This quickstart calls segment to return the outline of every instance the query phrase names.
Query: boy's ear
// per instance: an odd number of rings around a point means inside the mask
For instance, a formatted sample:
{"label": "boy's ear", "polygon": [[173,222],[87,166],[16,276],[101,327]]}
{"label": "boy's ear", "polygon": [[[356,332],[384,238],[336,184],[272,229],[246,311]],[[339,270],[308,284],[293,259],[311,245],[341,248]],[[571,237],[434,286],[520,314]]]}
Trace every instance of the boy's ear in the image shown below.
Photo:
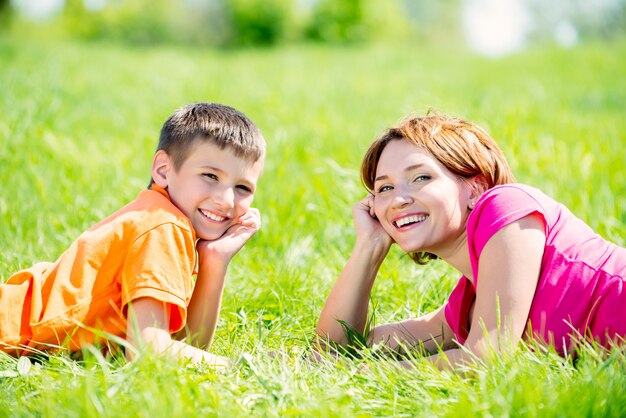
{"label": "boy's ear", "polygon": [[154,156],[152,166],[152,178],[157,185],[162,188],[166,189],[168,185],[168,176],[171,170],[173,170],[173,163],[169,155],[163,150],[158,150]]}

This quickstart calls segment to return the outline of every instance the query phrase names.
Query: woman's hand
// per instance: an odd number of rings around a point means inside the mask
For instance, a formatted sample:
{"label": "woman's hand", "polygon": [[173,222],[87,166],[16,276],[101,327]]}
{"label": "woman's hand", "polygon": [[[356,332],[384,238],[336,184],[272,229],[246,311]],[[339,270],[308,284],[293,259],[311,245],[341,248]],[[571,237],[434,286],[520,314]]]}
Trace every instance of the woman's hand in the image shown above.
{"label": "woman's hand", "polygon": [[353,206],[353,218],[357,239],[357,245],[370,245],[376,247],[377,250],[382,251],[383,255],[386,255],[393,241],[384,229],[374,214],[374,196],[370,194]]}

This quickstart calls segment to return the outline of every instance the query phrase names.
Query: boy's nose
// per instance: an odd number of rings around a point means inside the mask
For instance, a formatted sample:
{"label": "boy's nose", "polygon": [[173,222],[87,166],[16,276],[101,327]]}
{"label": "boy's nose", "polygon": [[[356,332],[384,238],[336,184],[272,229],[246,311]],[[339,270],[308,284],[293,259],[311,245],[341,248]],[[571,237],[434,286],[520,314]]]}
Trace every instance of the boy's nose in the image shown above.
{"label": "boy's nose", "polygon": [[231,209],[234,205],[234,190],[229,187],[225,187],[218,193],[214,197],[214,201],[219,208],[223,210]]}

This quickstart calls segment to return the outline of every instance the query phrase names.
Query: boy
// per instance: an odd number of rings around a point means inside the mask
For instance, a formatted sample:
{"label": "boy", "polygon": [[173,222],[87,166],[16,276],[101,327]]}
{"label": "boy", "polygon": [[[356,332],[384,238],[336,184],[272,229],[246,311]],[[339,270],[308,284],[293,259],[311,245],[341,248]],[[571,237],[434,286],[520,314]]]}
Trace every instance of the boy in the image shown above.
{"label": "boy", "polygon": [[[265,142],[261,133],[251,120],[235,109],[217,104],[197,103],[183,107],[172,114],[162,127],[158,148],[153,159],[150,187],[138,195],[137,199],[83,233],[55,263],[41,263],[13,275],[0,288],[0,350],[14,354],[66,348],[74,352],[90,344],[108,343],[112,336],[126,338],[130,345],[126,350],[127,358],[132,358],[134,348],[143,344],[158,353],[171,353],[197,362],[204,361],[219,367],[228,365],[228,359],[208,353],[218,318],[227,267],[231,259],[261,226],[259,210],[250,207],[263,166]],[[191,278],[198,268],[195,284]]]}

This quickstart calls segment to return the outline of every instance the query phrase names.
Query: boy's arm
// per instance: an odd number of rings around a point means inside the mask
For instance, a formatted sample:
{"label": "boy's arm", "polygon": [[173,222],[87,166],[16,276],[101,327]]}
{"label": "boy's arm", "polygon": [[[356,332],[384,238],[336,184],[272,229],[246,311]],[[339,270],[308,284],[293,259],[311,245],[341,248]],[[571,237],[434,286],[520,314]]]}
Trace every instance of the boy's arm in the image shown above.
{"label": "boy's arm", "polygon": [[[128,308],[127,339],[131,345],[137,348],[147,347],[157,353],[168,354],[189,359],[194,363],[204,362],[217,367],[226,367],[231,363],[228,358],[217,356],[179,341],[172,340],[169,330],[169,310],[167,304],[154,298],[144,297],[131,302]],[[135,353],[129,348],[126,352],[127,359],[131,361]]]}
{"label": "boy's arm", "polygon": [[218,320],[227,269],[231,259],[260,228],[260,214],[257,209],[251,208],[239,219],[239,223],[230,227],[223,236],[213,241],[200,240],[197,245],[199,257],[199,269],[196,282],[188,310],[186,327],[177,334],[177,338],[189,338],[192,345],[208,350],[212,342]]}
{"label": "boy's arm", "polygon": [[178,339],[189,338],[190,343],[197,347],[208,350],[212,342],[219,316],[228,263],[219,260],[209,261],[209,256],[199,263],[199,270],[196,282],[187,313],[187,325],[176,336]]}

